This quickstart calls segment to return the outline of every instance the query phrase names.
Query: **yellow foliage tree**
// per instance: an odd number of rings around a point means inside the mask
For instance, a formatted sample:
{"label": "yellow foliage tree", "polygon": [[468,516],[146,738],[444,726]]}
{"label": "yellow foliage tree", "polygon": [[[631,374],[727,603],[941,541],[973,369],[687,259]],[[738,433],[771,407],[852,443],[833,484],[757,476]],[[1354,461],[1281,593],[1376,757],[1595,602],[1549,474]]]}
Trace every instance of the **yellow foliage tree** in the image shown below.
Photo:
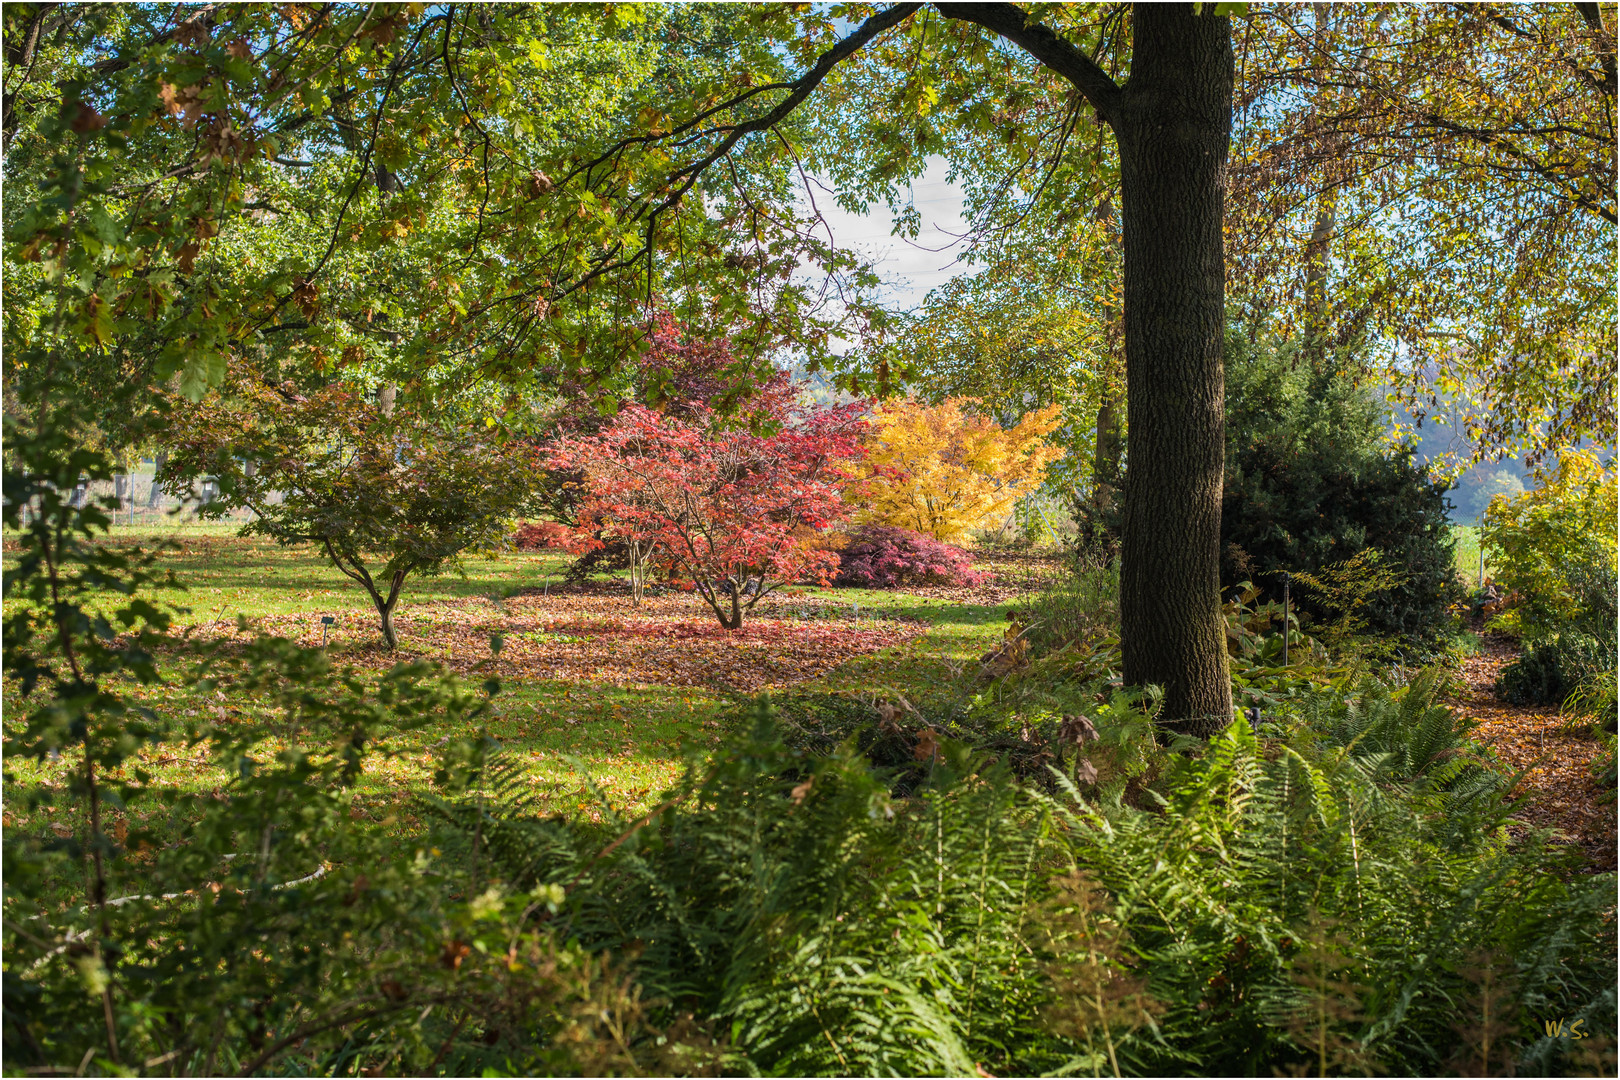
{"label": "yellow foliage tree", "polygon": [[972,399],[953,398],[932,406],[912,401],[885,404],[874,411],[869,436],[864,521],[916,530],[947,542],[965,539],[969,531],[1005,516],[1015,502],[1039,488],[1049,467],[1064,451],[1044,440],[1060,424],[1058,404],[1026,414],[1014,427],[1004,429],[991,420],[971,413]]}
{"label": "yellow foliage tree", "polygon": [[1596,452],[1571,448],[1560,455],[1557,467],[1538,488],[1512,498],[1498,493],[1485,511],[1481,536],[1496,581],[1514,597],[1508,610],[1495,620],[1495,626],[1531,638],[1557,630],[1578,616],[1583,600],[1578,582],[1584,574],[1613,585],[1620,532],[1620,488],[1614,468],[1605,468]]}

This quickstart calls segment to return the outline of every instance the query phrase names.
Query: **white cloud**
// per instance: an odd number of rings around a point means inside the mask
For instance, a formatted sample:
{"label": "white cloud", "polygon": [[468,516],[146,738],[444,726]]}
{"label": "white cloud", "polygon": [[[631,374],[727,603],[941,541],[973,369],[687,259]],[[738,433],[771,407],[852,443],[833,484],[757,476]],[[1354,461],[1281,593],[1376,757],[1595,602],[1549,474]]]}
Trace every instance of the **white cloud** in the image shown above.
{"label": "white cloud", "polygon": [[945,179],[947,167],[943,159],[933,157],[923,175],[910,186],[910,199],[920,213],[922,227],[915,241],[893,234],[894,218],[885,203],[873,204],[866,214],[850,214],[837,205],[830,190],[819,186],[813,196],[837,246],[852,249],[874,260],[874,268],[885,283],[882,299],[894,310],[908,310],[919,306],[929,290],[959,275],[975,272],[973,268],[957,261],[966,244],[957,238],[966,231],[967,224],[962,216],[963,200],[960,191]]}

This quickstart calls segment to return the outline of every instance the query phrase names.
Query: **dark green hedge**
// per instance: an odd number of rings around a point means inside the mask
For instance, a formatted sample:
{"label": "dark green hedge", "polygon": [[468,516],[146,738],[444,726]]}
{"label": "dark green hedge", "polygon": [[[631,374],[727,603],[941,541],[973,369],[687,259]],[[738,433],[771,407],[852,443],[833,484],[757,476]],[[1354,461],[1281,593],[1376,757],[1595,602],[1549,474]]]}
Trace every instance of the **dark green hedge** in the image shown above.
{"label": "dark green hedge", "polygon": [[[1229,588],[1250,580],[1270,598],[1281,599],[1282,573],[1315,573],[1371,547],[1404,579],[1358,612],[1368,633],[1393,639],[1404,652],[1420,654],[1437,648],[1450,624],[1448,608],[1462,597],[1454,571],[1453,543],[1446,517],[1446,484],[1414,459],[1411,448],[1386,444],[1383,406],[1369,391],[1357,385],[1350,366],[1330,358],[1314,368],[1289,347],[1258,346],[1233,335],[1227,345],[1227,461],[1223,494],[1222,585]],[[1293,594],[1303,614],[1326,622],[1338,615],[1319,597],[1297,587]]]}

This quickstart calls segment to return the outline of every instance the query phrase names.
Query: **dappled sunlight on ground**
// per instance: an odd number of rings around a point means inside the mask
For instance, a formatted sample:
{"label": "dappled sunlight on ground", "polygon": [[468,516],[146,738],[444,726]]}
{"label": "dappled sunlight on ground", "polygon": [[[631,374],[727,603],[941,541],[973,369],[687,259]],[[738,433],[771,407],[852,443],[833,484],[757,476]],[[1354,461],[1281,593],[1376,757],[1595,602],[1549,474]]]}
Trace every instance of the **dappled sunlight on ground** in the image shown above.
{"label": "dappled sunlight on ground", "polygon": [[[324,628],[335,660],[367,667],[384,667],[403,660],[430,659],[468,677],[494,675],[513,683],[558,679],[633,685],[709,686],[721,690],[752,692],[790,685],[832,670],[853,657],[907,642],[926,631],[926,623],[869,606],[863,617],[852,604],[769,597],[736,630],[727,630],[692,594],[666,593],[634,604],[622,584],[595,582],[580,586],[525,590],[501,599],[478,597],[416,605],[394,616],[401,649],[391,654],[382,645],[375,615],[354,611],[337,614],[330,628],[309,616],[268,616],[240,628],[234,621],[221,620],[193,626],[192,635],[241,640],[261,631],[318,645]],[[502,640],[498,657],[492,653],[491,637]]]}
{"label": "dappled sunlight on ground", "polygon": [[[142,769],[152,792],[218,793],[231,781],[226,763],[212,761],[207,743],[189,743],[180,730],[190,723],[253,724],[265,735],[254,751],[265,760],[292,745],[330,744],[334,731],[289,727],[268,715],[246,715],[183,677],[193,647],[246,641],[261,629],[315,647],[325,637],[335,664],[375,674],[401,661],[429,660],[478,685],[493,674],[502,684],[483,723],[505,753],[521,763],[537,812],[597,815],[602,799],[618,810],[641,813],[722,735],[723,715],[746,693],[787,690],[919,698],[959,692],[973,681],[977,657],[1003,633],[1007,605],[1024,599],[1060,568],[1051,560],[995,555],[975,559],[992,581],[976,588],[922,587],[900,591],[794,588],[764,598],[739,631],[726,631],[694,593],[656,589],[637,606],[623,581],[597,579],[578,587],[560,585],[565,558],[550,553],[468,557],[464,574],[410,580],[394,617],[402,646],[396,654],[385,650],[369,599],[310,547],[284,548],[259,538],[190,533],[160,559],[188,588],[155,595],[190,610],[177,614],[174,633],[189,645],[158,651],[165,684],[128,689],[137,701],[178,725],[175,737],[141,747],[127,763],[128,776]],[[396,831],[402,843],[416,843],[428,824],[423,803],[446,744],[483,734],[475,725],[445,720],[383,738],[358,783],[356,816]],[[58,834],[67,826],[76,753],[55,761],[10,761],[15,793],[29,790],[52,800],[32,808],[8,799],[6,826]],[[109,830],[149,828],[169,843],[182,842],[188,827],[184,814],[156,798],[106,810]],[[28,709],[7,685],[6,719],[21,721]],[[120,547],[154,538],[117,536]],[[503,647],[492,659],[490,637],[498,633]]]}

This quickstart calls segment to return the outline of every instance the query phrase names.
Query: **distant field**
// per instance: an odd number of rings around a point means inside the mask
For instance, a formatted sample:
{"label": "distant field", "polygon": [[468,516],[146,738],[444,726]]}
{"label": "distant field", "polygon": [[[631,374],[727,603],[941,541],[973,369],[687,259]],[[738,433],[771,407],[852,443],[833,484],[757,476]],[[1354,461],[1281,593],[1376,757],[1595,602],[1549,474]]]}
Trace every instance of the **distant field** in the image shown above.
{"label": "distant field", "polygon": [[[1461,526],[1453,525],[1452,530],[1456,542],[1455,553],[1455,563],[1459,574],[1465,583],[1471,587],[1480,585],[1480,557],[1479,528],[1475,526]],[[1485,565],[1485,571],[1488,577],[1490,567],[1488,561]]]}

